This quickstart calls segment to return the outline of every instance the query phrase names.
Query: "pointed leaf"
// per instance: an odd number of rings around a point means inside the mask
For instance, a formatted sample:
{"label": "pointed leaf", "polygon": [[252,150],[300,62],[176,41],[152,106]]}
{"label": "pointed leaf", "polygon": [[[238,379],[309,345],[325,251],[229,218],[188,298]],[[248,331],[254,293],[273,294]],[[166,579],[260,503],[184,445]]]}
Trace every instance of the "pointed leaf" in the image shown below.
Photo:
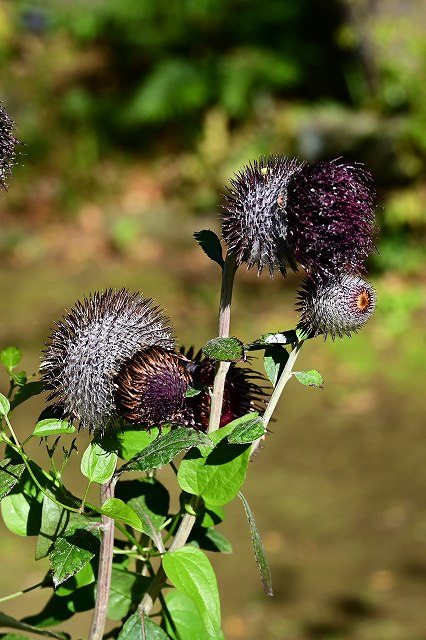
{"label": "pointed leaf", "polygon": [[107,451],[100,446],[97,442],[93,441],[89,445],[83,454],[81,462],[81,473],[92,482],[102,484],[110,480],[114,473],[117,460],[117,454],[111,451]]}
{"label": "pointed leaf", "polygon": [[243,504],[246,514],[250,529],[253,548],[257,565],[259,570],[264,591],[266,595],[273,596],[272,581],[270,570],[261,538],[255,521],[253,512],[251,510],[247,501],[241,492],[239,492],[239,496]]}
{"label": "pointed leaf", "polygon": [[20,478],[25,469],[25,464],[17,461],[12,462],[10,458],[6,458],[0,462],[0,500],[7,495]]}
{"label": "pointed leaf", "polygon": [[76,430],[76,428],[66,420],[60,420],[53,418],[45,419],[38,422],[36,424],[32,435],[36,437],[46,437],[50,435],[58,435],[68,433],[74,433]]}
{"label": "pointed leaf", "polygon": [[244,360],[244,344],[236,337],[224,338],[217,337],[207,342],[202,349],[203,353],[210,358],[219,361],[238,362]]}
{"label": "pointed leaf", "polygon": [[159,428],[153,428],[149,431],[142,429],[127,429],[121,432],[117,433],[118,449],[119,456],[126,461],[129,461],[138,455],[150,444],[156,439],[159,433]]}
{"label": "pointed leaf", "polygon": [[55,541],[53,549],[49,555],[49,560],[52,572],[52,576],[55,587],[80,571],[95,555],[99,549],[99,531],[95,531],[91,532],[81,528],[75,530],[65,537],[60,537]]}
{"label": "pointed leaf", "polygon": [[262,418],[258,414],[257,412],[251,412],[235,420],[230,424],[235,425],[228,437],[228,442],[232,444],[241,444],[250,443],[260,438],[265,434],[265,430]]}
{"label": "pointed leaf", "polygon": [[212,638],[218,638],[221,631],[221,621],[220,604],[215,573],[209,560],[203,552],[195,548],[187,546],[163,556],[163,568],[168,578],[178,590],[190,597],[195,604],[206,631]]}
{"label": "pointed leaf", "polygon": [[[167,618],[165,619],[167,633],[172,640],[182,639],[189,640],[211,640],[211,636],[207,632],[201,619],[194,601],[190,597],[178,590],[174,589],[167,593],[166,600],[167,607],[177,633],[176,635]],[[217,636],[217,640],[223,640],[225,636],[221,633]]]}
{"label": "pointed leaf", "polygon": [[117,638],[117,640],[169,640],[167,634],[147,616],[144,616],[143,621],[143,627],[140,613],[137,611],[128,618]]}
{"label": "pointed leaf", "polygon": [[99,512],[113,519],[128,525],[141,532],[143,531],[142,523],[139,517],[133,509],[127,505],[122,500],[115,498],[108,498],[103,504]]}
{"label": "pointed leaf", "polygon": [[126,471],[145,471],[160,467],[174,459],[181,451],[186,451],[192,447],[197,446],[206,446],[211,445],[211,442],[205,434],[187,427],[178,427],[163,435],[161,433],[156,440],[149,445],[138,455],[120,468],[119,472]]}
{"label": "pointed leaf", "polygon": [[35,381],[31,382],[28,382],[23,386],[18,389],[15,394],[11,403],[11,409],[14,410],[18,406],[30,398],[41,393],[45,391],[45,387],[43,381]]}
{"label": "pointed leaf", "polygon": [[10,410],[10,403],[7,397],[0,393],[0,415],[6,416],[9,414]]}
{"label": "pointed leaf", "polygon": [[22,355],[21,350],[15,346],[10,346],[0,352],[0,360],[9,372],[21,361]]}
{"label": "pointed leaf", "polygon": [[323,388],[324,381],[322,375],[318,371],[314,370],[308,370],[310,371],[297,372],[293,372],[293,374],[300,383],[307,386],[312,386],[320,388]]}
{"label": "pointed leaf", "polygon": [[275,345],[265,348],[264,359],[264,365],[265,371],[271,383],[275,386],[283,370],[288,359],[289,355],[285,348],[279,345]]}
{"label": "pointed leaf", "polygon": [[194,237],[203,250],[209,258],[217,263],[222,269],[224,265],[224,262],[221,243],[219,237],[211,230],[203,230],[194,233]]}

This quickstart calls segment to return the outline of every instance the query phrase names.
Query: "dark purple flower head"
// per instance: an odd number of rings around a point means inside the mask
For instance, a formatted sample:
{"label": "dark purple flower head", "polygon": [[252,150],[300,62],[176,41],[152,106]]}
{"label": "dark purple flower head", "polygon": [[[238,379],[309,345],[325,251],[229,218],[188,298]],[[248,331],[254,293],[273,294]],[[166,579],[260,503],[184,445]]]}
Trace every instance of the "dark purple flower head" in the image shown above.
{"label": "dark purple flower head", "polygon": [[82,302],[78,301],[69,313],[58,322],[50,337],[41,367],[45,384],[51,392],[49,397],[62,407],[64,415],[80,420],[80,425],[94,431],[103,431],[118,421],[115,399],[115,378],[124,362],[140,351],[155,346],[170,350],[174,348],[174,341],[167,319],[158,308],[153,306],[151,299],[145,299],[139,294],[123,289],[118,291],[109,290],[91,295]]}
{"label": "dark purple flower head", "polygon": [[374,288],[366,281],[356,275],[350,274],[346,274],[318,280],[308,277],[304,282],[298,296],[297,308],[301,315],[299,327],[308,338],[323,334],[325,339],[329,334],[334,340],[337,334],[340,338],[345,334],[350,336],[351,332],[355,332],[367,322],[374,312],[377,298]]}
{"label": "dark purple flower head", "polygon": [[7,113],[2,105],[0,103],[0,189],[7,189],[7,180],[11,174],[16,158],[16,148],[18,141],[13,134],[15,124],[11,117]]}
{"label": "dark purple flower head", "polygon": [[265,266],[272,275],[276,267],[285,275],[287,265],[296,271],[296,262],[288,243],[288,231],[286,215],[288,181],[301,169],[301,163],[283,156],[271,156],[252,163],[244,167],[230,182],[231,186],[225,196],[226,203],[221,217],[223,237],[230,251],[236,254],[238,263],[246,263],[248,269],[257,264],[259,274]]}
{"label": "dark purple flower head", "polygon": [[288,241],[297,260],[303,268],[313,275],[325,275],[348,271],[362,272],[365,260],[374,248],[372,237],[374,228],[374,194],[371,187],[371,175],[359,165],[342,164],[335,160],[304,166],[292,176],[288,184],[287,209]]}
{"label": "dark purple flower head", "polygon": [[[231,364],[226,378],[220,427],[224,426],[235,419],[243,416],[252,411],[263,412],[267,394],[263,384],[267,381],[258,373],[247,367],[241,367]],[[210,396],[208,388],[213,386],[215,371],[215,361],[204,356],[199,351],[194,357],[193,347],[185,354],[188,359],[186,366],[193,379],[193,384],[204,386],[205,390],[196,395],[186,399],[186,407],[192,412],[192,426],[206,432],[209,424],[210,408]]]}
{"label": "dark purple flower head", "polygon": [[188,423],[184,409],[186,391],[192,379],[180,355],[157,347],[151,347],[143,351],[140,351],[124,362],[115,380],[116,389],[115,394],[117,411],[129,424],[143,424],[148,428],[166,423]]}

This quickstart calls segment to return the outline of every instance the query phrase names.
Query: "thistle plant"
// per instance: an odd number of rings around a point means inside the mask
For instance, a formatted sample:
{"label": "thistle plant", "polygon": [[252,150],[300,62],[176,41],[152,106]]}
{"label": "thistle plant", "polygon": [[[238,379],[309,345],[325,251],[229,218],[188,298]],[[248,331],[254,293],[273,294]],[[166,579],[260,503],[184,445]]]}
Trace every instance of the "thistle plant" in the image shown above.
{"label": "thistle plant", "polygon": [[[75,611],[94,610],[88,639],[116,638],[120,640],[151,639],[222,638],[218,582],[206,551],[229,552],[230,544],[217,528],[223,518],[223,507],[239,496],[246,512],[263,589],[267,595],[273,595],[272,578],[253,513],[241,491],[251,458],[262,442],[265,457],[272,437],[268,427],[283,391],[292,377],[307,386],[322,386],[323,380],[318,371],[294,372],[294,365],[304,344],[317,336],[337,338],[355,333],[372,315],[376,302],[375,290],[363,277],[366,259],[374,247],[374,197],[368,172],[362,166],[333,161],[310,165],[285,157],[273,156],[252,161],[231,179],[221,212],[222,240],[210,229],[193,235],[208,258],[217,263],[221,284],[217,334],[200,349],[180,346],[165,312],[155,302],[127,289],[94,292],[72,306],[56,324],[43,350],[39,380],[29,380],[24,372],[15,372],[21,356],[18,347],[6,347],[0,357],[10,377],[10,390],[0,397],[1,439],[6,448],[0,467],[0,492],[3,520],[10,531],[36,536],[36,558],[49,558],[49,571],[33,589],[43,587],[51,595],[41,613],[16,620],[0,613],[0,623],[15,629],[63,639],[71,636],[45,627],[69,619]],[[274,327],[260,336],[230,337],[232,293],[236,274],[242,265],[286,276],[288,269],[305,271],[305,280],[295,298],[295,328]],[[20,441],[12,425],[13,410],[34,395],[45,392],[47,407]],[[78,455],[86,486],[79,497],[67,489],[68,462]],[[178,511],[170,510],[169,491],[162,483],[160,468],[171,464],[181,496]],[[2,112],[1,167],[10,167],[12,138],[9,118]],[[37,464],[27,454],[27,442],[33,438],[45,442],[48,470]],[[38,531],[16,514],[16,503],[31,503],[31,517],[38,516]],[[90,485],[100,484],[100,499],[95,505],[87,500]],[[85,428],[93,438],[87,448],[81,452],[80,434]],[[263,356],[264,374],[258,371],[254,354]],[[19,596],[22,592],[0,597],[0,602]]]}

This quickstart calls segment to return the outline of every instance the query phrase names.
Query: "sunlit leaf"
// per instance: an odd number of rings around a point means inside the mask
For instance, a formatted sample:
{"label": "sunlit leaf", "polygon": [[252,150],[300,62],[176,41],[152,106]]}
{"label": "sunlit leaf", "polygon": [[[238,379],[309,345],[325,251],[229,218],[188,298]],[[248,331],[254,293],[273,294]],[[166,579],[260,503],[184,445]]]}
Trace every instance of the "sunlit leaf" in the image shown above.
{"label": "sunlit leaf", "polygon": [[239,496],[244,506],[250,529],[253,548],[257,565],[259,570],[264,591],[266,595],[271,596],[273,595],[271,574],[262,541],[252,512],[247,501],[241,492],[239,492]]}
{"label": "sunlit leaf", "polygon": [[19,480],[25,469],[25,463],[13,461],[8,458],[6,458],[0,462],[0,501],[5,496],[6,496]]}
{"label": "sunlit leaf", "polygon": [[65,537],[60,537],[56,539],[52,550],[49,555],[49,560],[52,572],[52,577],[55,587],[80,571],[95,555],[99,549],[99,533],[96,529],[92,532],[85,529],[76,529]]}
{"label": "sunlit leaf", "polygon": [[298,381],[302,384],[307,386],[311,386],[321,388],[323,388],[324,381],[322,375],[318,371],[314,370],[308,370],[310,371],[294,372],[292,373]]}
{"label": "sunlit leaf", "polygon": [[229,423],[233,428],[228,437],[228,442],[234,444],[243,444],[252,442],[263,436],[265,432],[263,421],[257,412],[251,412]]}
{"label": "sunlit leaf", "polygon": [[[187,595],[176,589],[167,592],[166,599],[167,608],[172,620],[178,635],[174,632],[167,618],[165,621],[167,633],[172,640],[182,639],[189,640],[211,640],[212,636],[208,634],[201,619],[194,601]],[[219,640],[225,638],[221,632],[215,637]]]}
{"label": "sunlit leaf", "polygon": [[45,419],[40,421],[36,424],[32,435],[36,437],[46,437],[50,435],[58,435],[68,433],[74,433],[76,430],[76,428],[66,420],[60,420],[53,418]]}
{"label": "sunlit leaf", "polygon": [[0,415],[2,415],[6,416],[9,414],[10,410],[10,403],[7,397],[0,393]]}
{"label": "sunlit leaf", "polygon": [[147,616],[144,616],[143,621],[143,627],[140,613],[137,611],[128,618],[117,638],[117,640],[170,640],[167,634]]}
{"label": "sunlit leaf", "polygon": [[21,361],[22,355],[21,350],[15,346],[9,346],[0,352],[0,360],[9,372]]}
{"label": "sunlit leaf", "polygon": [[100,446],[97,442],[91,442],[84,452],[81,461],[81,471],[84,476],[88,478],[91,482],[95,482],[101,484],[110,480],[114,473],[117,460],[117,454],[111,451],[107,451]]}
{"label": "sunlit leaf", "polygon": [[207,342],[204,346],[202,350],[205,355],[210,358],[219,361],[238,362],[244,360],[244,344],[236,337],[224,338],[217,337]]}
{"label": "sunlit leaf", "polygon": [[283,370],[288,359],[289,355],[285,348],[279,345],[275,345],[265,348],[264,359],[264,365],[265,371],[271,383],[275,386]]}
{"label": "sunlit leaf", "polygon": [[139,517],[133,509],[118,498],[108,498],[103,504],[99,512],[113,519],[128,525],[139,531],[143,531],[142,523]]}

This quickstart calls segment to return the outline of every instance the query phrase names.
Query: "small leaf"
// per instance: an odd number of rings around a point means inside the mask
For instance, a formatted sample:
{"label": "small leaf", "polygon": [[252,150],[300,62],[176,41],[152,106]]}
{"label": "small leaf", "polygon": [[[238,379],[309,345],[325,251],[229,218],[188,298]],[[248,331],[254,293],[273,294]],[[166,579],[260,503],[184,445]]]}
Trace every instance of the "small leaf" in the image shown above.
{"label": "small leaf", "polygon": [[118,455],[111,451],[107,451],[100,446],[98,442],[92,441],[84,452],[81,461],[81,473],[92,482],[102,484],[110,480],[114,473]]}
{"label": "small leaf", "polygon": [[214,638],[218,638],[221,631],[221,621],[220,604],[215,573],[209,560],[203,552],[195,548],[187,546],[172,552],[166,553],[163,557],[163,568],[168,578],[178,590],[190,597],[196,605],[199,615],[208,634]]}
{"label": "small leaf", "polygon": [[108,498],[103,504],[99,512],[113,519],[130,526],[138,531],[142,532],[143,530],[142,524],[140,518],[132,508],[124,503],[122,500],[115,498]]}
{"label": "small leaf", "polygon": [[323,388],[323,384],[324,382],[323,378],[319,372],[315,370],[308,370],[310,371],[298,372],[293,372],[293,374],[300,383],[307,386],[311,386],[321,388]]}
{"label": "small leaf", "polygon": [[259,339],[253,342],[246,345],[245,349],[249,351],[265,349],[266,347],[274,345],[285,345],[294,344],[298,341],[297,336],[295,330],[283,331],[285,332],[269,333],[263,334]]}
{"label": "small leaf", "polygon": [[207,446],[212,444],[210,439],[204,434],[188,427],[178,427],[165,434],[161,434],[148,446],[138,455],[120,468],[119,472],[128,471],[145,471],[160,467],[174,459],[181,451],[188,450],[192,447],[197,446]]}
{"label": "small leaf", "polygon": [[201,384],[194,383],[191,387],[189,384],[185,393],[185,397],[190,398],[200,394],[202,392],[206,389],[206,386]]}
{"label": "small leaf", "polygon": [[117,640],[169,640],[168,635],[148,617],[144,615],[143,622],[143,627],[142,625],[141,614],[137,611],[128,618],[117,638]]}
{"label": "small leaf", "polygon": [[200,246],[209,258],[217,263],[222,269],[224,265],[224,261],[222,252],[222,248],[219,237],[211,230],[203,230],[194,233],[194,237]]}
{"label": "small leaf", "polygon": [[19,480],[25,469],[25,463],[12,462],[11,458],[6,458],[0,462],[0,500],[6,496]]}
{"label": "small leaf", "polygon": [[205,355],[210,358],[218,361],[239,362],[245,359],[244,352],[244,344],[239,339],[234,337],[226,338],[217,337],[207,342],[204,346],[202,350]]}
{"label": "small leaf", "polygon": [[27,376],[25,371],[20,371],[22,372],[14,373],[10,373],[11,377],[16,385],[20,387],[24,387],[27,382]]}
{"label": "small leaf", "polygon": [[40,421],[36,424],[32,435],[36,437],[46,437],[50,435],[58,435],[68,433],[74,433],[76,430],[76,428],[66,420],[60,420],[53,418],[45,419]]}
{"label": "small leaf", "polygon": [[35,381],[33,382],[29,382],[23,386],[18,388],[15,394],[11,403],[11,408],[12,410],[30,398],[43,392],[46,390],[43,381]]}
{"label": "small leaf", "polygon": [[6,416],[9,414],[10,410],[10,403],[8,399],[4,395],[0,393],[0,415],[2,415]]}
{"label": "small leaf", "polygon": [[266,595],[273,596],[272,581],[270,570],[261,538],[252,512],[247,501],[240,491],[238,495],[243,503],[250,529],[253,548],[257,565],[259,570],[264,591]]}
{"label": "small leaf", "polygon": [[228,442],[232,444],[243,444],[250,443],[262,437],[265,433],[264,422],[257,412],[251,412],[233,421],[229,424],[234,425],[232,430],[228,437]]}
{"label": "small leaf", "polygon": [[59,585],[72,576],[79,572],[95,555],[98,551],[99,547],[99,541],[94,532],[87,531],[86,529],[76,529],[65,537],[60,537],[55,541],[53,549],[49,555],[49,560],[52,572],[52,577],[55,587]]}
{"label": "small leaf", "polygon": [[289,355],[286,349],[279,345],[275,345],[265,348],[264,359],[264,365],[265,371],[271,383],[275,386],[283,370],[288,359]]}
{"label": "small leaf", "polygon": [[20,361],[22,357],[22,353],[21,353],[20,349],[15,346],[10,346],[0,352],[0,360],[5,367],[8,371],[10,373],[12,369],[16,367],[16,366]]}
{"label": "small leaf", "polygon": [[24,631],[33,633],[38,635],[56,639],[59,640],[69,640],[70,636],[66,633],[57,632],[51,631],[47,629],[41,629],[32,625],[17,620],[7,615],[0,611],[0,627],[5,627]]}

